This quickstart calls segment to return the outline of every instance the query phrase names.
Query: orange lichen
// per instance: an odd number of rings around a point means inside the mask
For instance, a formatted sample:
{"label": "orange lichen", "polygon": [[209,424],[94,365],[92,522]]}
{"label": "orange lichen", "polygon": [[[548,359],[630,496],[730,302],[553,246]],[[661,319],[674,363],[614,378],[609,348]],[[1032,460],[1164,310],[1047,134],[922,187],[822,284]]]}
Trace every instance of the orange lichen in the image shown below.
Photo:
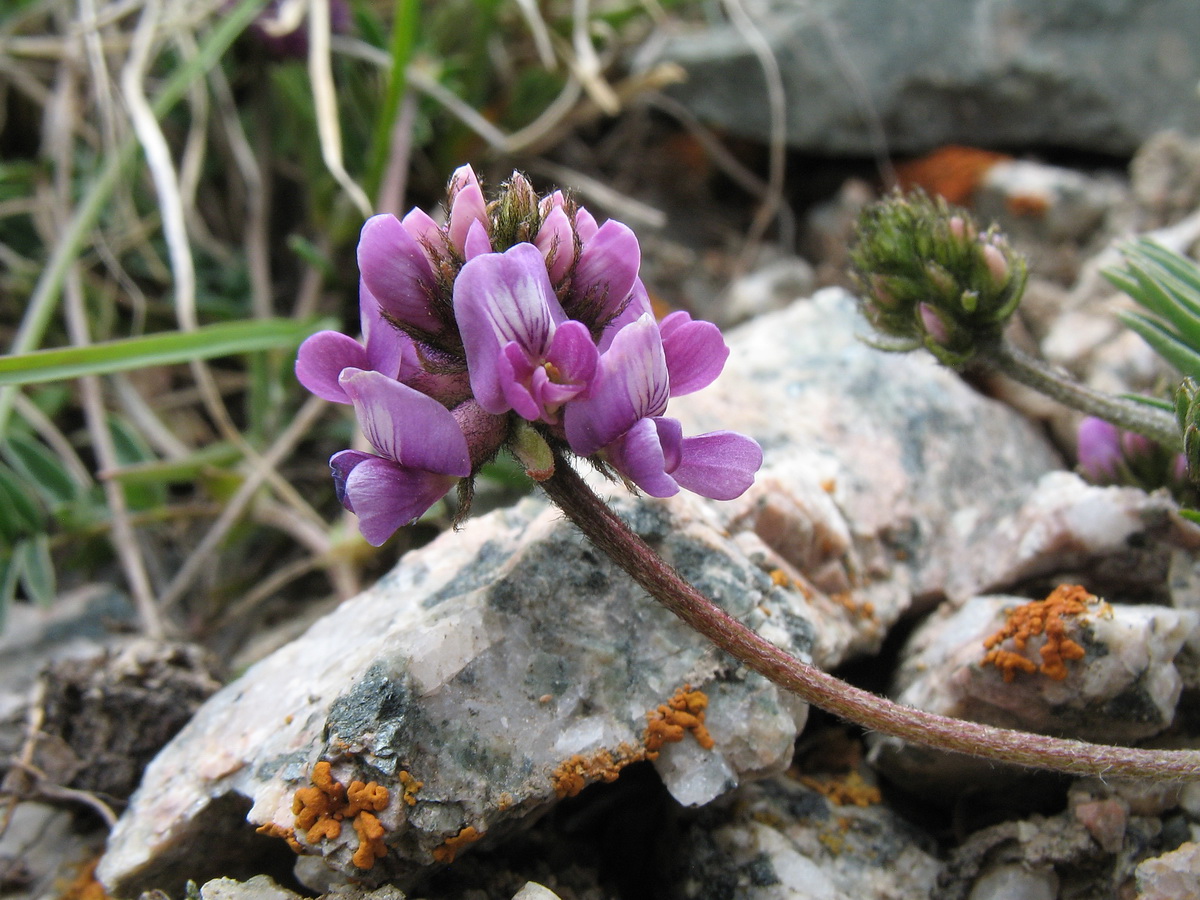
{"label": "orange lichen", "polygon": [[774,568],[769,573],[770,577],[774,585],[778,587],[792,587],[793,581],[789,575],[780,568]]}
{"label": "orange lichen", "polygon": [[[389,790],[376,782],[352,781],[348,789],[335,779],[330,762],[323,760],[315,764],[310,778],[313,785],[296,789],[291,810],[295,816],[295,828],[287,829],[270,822],[260,827],[257,832],[284,839],[298,854],[303,848],[296,837],[295,829],[303,830],[305,843],[314,844],[323,839],[335,839],[341,836],[343,821],[350,820],[359,838],[359,845],[352,859],[356,866],[366,869],[374,865],[375,859],[387,853],[382,839],[384,832],[382,824],[373,813],[383,810],[389,802]],[[407,799],[410,785],[401,777]]]}
{"label": "orange lichen", "polygon": [[851,591],[842,591],[830,597],[840,606],[857,617],[868,621],[875,620],[875,606],[869,601],[857,601]]}
{"label": "orange lichen", "polygon": [[95,870],[99,862],[99,856],[80,865],[75,875],[59,895],[58,900],[109,900],[109,896],[102,883],[95,878]]}
{"label": "orange lichen", "polygon": [[806,786],[820,793],[836,805],[841,806],[852,805],[864,807],[880,803],[882,798],[879,788],[866,782],[857,771],[852,771],[844,776],[819,779],[813,776],[803,775],[799,777],[799,781]]}
{"label": "orange lichen", "polygon": [[403,789],[402,801],[408,806],[414,806],[416,802],[416,796],[420,789],[423,787],[424,783],[415,779],[408,771],[402,770],[398,777]]}
{"label": "orange lichen", "polygon": [[351,783],[347,791],[348,804],[343,814],[347,817],[351,817],[363,811],[379,812],[387,806],[389,795],[388,789],[374,782],[364,783],[356,780]]}
{"label": "orange lichen", "polygon": [[989,170],[998,163],[1012,159],[1006,155],[976,148],[949,144],[922,157],[896,165],[896,174],[901,187],[905,190],[920,188],[932,195],[944,197],[948,202],[959,205],[969,205]]}
{"label": "orange lichen", "polygon": [[353,819],[353,826],[359,839],[359,845],[351,860],[357,868],[364,869],[370,869],[375,863],[376,859],[384,857],[387,853],[387,847],[383,840],[385,829],[377,817],[370,812],[362,811]]}
{"label": "orange lichen", "polygon": [[433,858],[440,863],[449,863],[453,862],[457,853],[463,846],[477,841],[484,836],[484,832],[480,832],[473,826],[466,826],[456,835],[448,839],[440,846],[433,850]]}
{"label": "orange lichen", "polygon": [[690,685],[684,685],[666,704],[658,706],[656,710],[648,715],[649,719],[643,738],[647,758],[654,759],[665,744],[682,741],[685,733],[690,732],[703,749],[712,749],[715,743],[705,724],[705,712],[708,702],[707,696],[700,690],[692,691]]}
{"label": "orange lichen", "polygon": [[296,838],[294,829],[280,826],[273,822],[269,822],[259,826],[256,830],[257,833],[282,839],[286,841],[291,849],[298,854],[303,852],[302,846]]}
{"label": "orange lichen", "polygon": [[559,764],[551,774],[551,782],[556,794],[560,798],[577,796],[588,784],[600,781],[610,783],[617,779],[622,769],[632,763],[646,759],[647,753],[626,743],[620,743],[615,754],[607,749],[602,749],[589,756],[576,754]]}
{"label": "orange lichen", "polygon": [[[1061,585],[1043,600],[1031,602],[1008,610],[1004,627],[984,641],[985,655],[981,665],[993,664],[1002,674],[1005,682],[1012,682],[1018,672],[1032,673],[1038,671],[1054,680],[1064,680],[1067,675],[1066,661],[1083,659],[1086,651],[1081,645],[1067,637],[1069,619],[1080,617],[1097,598],[1078,585]],[[1040,649],[1041,665],[1036,664],[1024,655],[1029,639],[1043,635],[1044,641]],[[1006,640],[1011,640],[1015,651],[998,647]]]}
{"label": "orange lichen", "polygon": [[1041,218],[1048,212],[1050,205],[1049,199],[1040,195],[1026,194],[1024,195],[1012,195],[1006,199],[1005,206],[1012,215],[1019,217]]}

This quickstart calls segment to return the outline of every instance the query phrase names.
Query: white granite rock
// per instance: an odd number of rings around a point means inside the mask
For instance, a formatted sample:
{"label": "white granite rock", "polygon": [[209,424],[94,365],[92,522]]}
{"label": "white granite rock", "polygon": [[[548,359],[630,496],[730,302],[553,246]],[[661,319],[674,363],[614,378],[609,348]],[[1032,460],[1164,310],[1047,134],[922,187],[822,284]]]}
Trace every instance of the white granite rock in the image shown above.
{"label": "white granite rock", "polygon": [[931,896],[941,866],[933,852],[933,841],[881,804],[837,805],[817,791],[785,776],[746,786],[707,813],[683,834],[675,878],[679,900],[891,900]]}
{"label": "white granite rock", "polygon": [[[1005,672],[1003,666],[985,663],[985,640],[1004,629],[1008,612],[1030,601],[1014,596],[980,596],[956,606],[944,605],[915,632],[903,650],[891,693],[898,702],[940,714],[1005,727],[1105,743],[1127,743],[1155,735],[1171,725],[1183,684],[1174,661],[1186,642],[1200,632],[1200,613],[1156,606],[1095,602],[1083,614],[1063,616],[1066,637],[1085,652],[1081,659],[1065,658],[1061,680],[1050,669]],[[997,769],[994,763],[909,745],[894,738],[872,736],[871,760],[883,773],[909,790],[956,790],[984,778],[999,786],[1017,775]],[[1046,634],[1034,634],[1021,651],[1010,638],[995,648],[1020,655],[1032,665],[1042,665]]]}
{"label": "white granite rock", "polygon": [[952,565],[944,573],[945,594],[954,602],[1036,579],[1062,581],[1080,579],[1090,591],[1106,594],[1123,593],[1136,599],[1167,603],[1174,602],[1168,573],[1174,564],[1182,573],[1188,560],[1195,562],[1200,546],[1200,528],[1179,518],[1177,505],[1163,493],[1148,494],[1137,488],[1091,486],[1074,473],[1060,471],[1048,473],[1021,491],[1010,494],[999,508],[968,507],[949,513]]}
{"label": "white granite rock", "polygon": [[1144,861],[1136,868],[1137,900],[1191,900],[1200,895],[1200,842],[1186,842],[1173,850],[1160,856]]}

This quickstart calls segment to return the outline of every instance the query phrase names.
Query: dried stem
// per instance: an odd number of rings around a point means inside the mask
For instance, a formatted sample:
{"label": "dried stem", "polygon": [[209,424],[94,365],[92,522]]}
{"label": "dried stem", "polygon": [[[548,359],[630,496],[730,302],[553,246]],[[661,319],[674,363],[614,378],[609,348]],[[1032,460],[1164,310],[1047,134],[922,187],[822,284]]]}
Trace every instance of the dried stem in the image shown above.
{"label": "dried stem", "polygon": [[728,615],[693,587],[636,535],[585,483],[561,455],[557,455],[554,475],[541,484],[546,493],[598,548],[605,552],[660,603],[719,647],[780,686],[823,709],[875,731],[940,749],[1019,765],[1074,774],[1176,780],[1200,779],[1200,751],[1162,751],[1092,744],[994,727],[942,716],[897,704],[852,686],[786,653]]}

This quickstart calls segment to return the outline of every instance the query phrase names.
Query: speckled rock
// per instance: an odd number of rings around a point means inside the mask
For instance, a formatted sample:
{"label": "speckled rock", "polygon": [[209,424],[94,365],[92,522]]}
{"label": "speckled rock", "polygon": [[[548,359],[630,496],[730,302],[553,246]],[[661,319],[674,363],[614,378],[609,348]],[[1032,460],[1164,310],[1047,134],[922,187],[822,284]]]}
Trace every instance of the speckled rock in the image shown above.
{"label": "speckled rock", "polygon": [[[1185,37],[1200,32],[1200,11],[1188,0],[1152,3],[1081,1],[1048,5],[1031,0],[941,0],[918,5],[840,0],[819,3],[761,0],[744,6],[779,67],[787,100],[786,133],[791,146],[820,154],[868,157],[884,152],[913,153],[951,142],[987,147],[1039,146],[1128,154],[1153,133],[1172,126],[1192,135],[1200,131],[1200,113],[1194,93],[1200,70]],[[690,33],[678,28],[646,49],[645,62],[668,60],[685,66],[690,77],[670,91],[698,116],[728,132],[766,141],[772,127],[762,66],[744,26],[735,20],[715,25],[704,17],[705,26]]]}
{"label": "speckled rock", "polygon": [[[1173,662],[1186,641],[1200,628],[1200,614],[1159,606],[1096,602],[1080,615],[1064,615],[1065,635],[1085,655],[1075,660],[1066,655],[1057,674],[1044,660],[1045,634],[1034,634],[1022,651],[1011,638],[994,646],[1027,661],[1032,671],[985,662],[985,640],[1004,629],[1007,613],[1029,602],[1024,598],[982,595],[957,607],[945,605],[915,632],[904,649],[891,693],[901,703],[937,713],[995,725],[1091,741],[1125,743],[1140,740],[1165,730],[1172,723],[1183,682]],[[871,759],[886,775],[911,789],[959,789],[983,777],[995,780],[995,764],[911,746],[892,738],[879,737],[873,740]]]}
{"label": "speckled rock", "polygon": [[683,835],[674,897],[684,900],[894,900],[929,896],[941,868],[931,840],[883,805],[837,805],[816,790],[785,776],[747,786],[702,815]]}
{"label": "speckled rock", "polygon": [[952,513],[949,544],[957,550],[951,556],[958,561],[945,571],[946,596],[954,602],[1021,583],[1083,579],[1088,590],[1107,595],[1123,593],[1137,600],[1182,605],[1192,593],[1188,581],[1167,578],[1174,566],[1182,576],[1200,552],[1200,528],[1179,518],[1177,505],[1164,493],[1147,494],[1139,489],[1090,485],[1072,472],[1050,472],[1022,490],[1011,493],[1001,505],[988,509],[970,506]]}
{"label": "speckled rock", "polygon": [[1200,843],[1192,842],[1185,843],[1165,854],[1142,862],[1136,869],[1137,900],[1190,900],[1200,894]]}
{"label": "speckled rock", "polygon": [[[200,889],[200,900],[301,900],[301,895],[280,885],[268,876],[258,875],[243,881],[230,878],[221,878],[208,881]],[[345,886],[326,895],[327,900],[406,900],[406,894],[391,884],[372,890]],[[512,896],[512,900],[558,900],[558,895],[542,885],[533,882],[529,882]]]}
{"label": "speckled rock", "polygon": [[[279,848],[296,826],[295,795],[310,786],[320,760],[341,785],[373,781],[389,790],[387,806],[367,812],[382,827],[379,838],[364,838],[363,814],[343,811],[338,833],[310,843],[301,827],[296,847],[324,859],[324,870],[369,883],[410,877],[449,860],[477,837],[490,844],[582,783],[613,776],[623,762],[640,757],[648,717],[686,683],[707,692],[711,751],[690,736],[666,747],[654,764],[668,789],[684,804],[698,804],[786,765],[805,708],[724,657],[651,602],[543,501],[532,499],[480,518],[411,554],[374,588],[349,601],[215,696],[155,762],[110,842],[99,875],[121,894],[152,884],[187,865],[202,868],[215,849],[242,846],[226,836],[264,825]],[[1055,455],[1028,424],[925,359],[882,355],[859,342],[853,300],[842,291],[826,291],[731,335],[732,356],[718,387],[671,405],[691,432],[730,427],[755,436],[768,458],[758,486],[737,502],[717,504],[682,495],[669,501],[621,499],[618,508],[635,529],[710,597],[771,639],[828,667],[875,648],[916,593],[943,594],[949,565],[946,509],[995,505],[1055,465]]]}

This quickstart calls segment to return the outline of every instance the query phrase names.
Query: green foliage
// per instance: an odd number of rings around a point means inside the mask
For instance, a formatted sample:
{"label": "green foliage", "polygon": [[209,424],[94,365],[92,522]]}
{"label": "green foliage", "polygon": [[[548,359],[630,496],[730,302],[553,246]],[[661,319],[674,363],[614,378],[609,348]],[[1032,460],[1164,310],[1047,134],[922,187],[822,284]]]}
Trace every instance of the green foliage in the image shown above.
{"label": "green foliage", "polygon": [[1104,271],[1104,276],[1113,284],[1138,302],[1147,312],[1122,313],[1121,319],[1137,333],[1161,356],[1185,376],[1200,378],[1200,268],[1186,258],[1148,239],[1138,239],[1122,249],[1125,259],[1122,267]]}
{"label": "green foliage", "polygon": [[117,372],[200,359],[205,359],[276,347],[295,347],[310,334],[329,324],[327,320],[299,322],[281,318],[213,324],[190,331],[169,332],[76,347],[68,347],[0,357],[0,385],[24,385]]}

